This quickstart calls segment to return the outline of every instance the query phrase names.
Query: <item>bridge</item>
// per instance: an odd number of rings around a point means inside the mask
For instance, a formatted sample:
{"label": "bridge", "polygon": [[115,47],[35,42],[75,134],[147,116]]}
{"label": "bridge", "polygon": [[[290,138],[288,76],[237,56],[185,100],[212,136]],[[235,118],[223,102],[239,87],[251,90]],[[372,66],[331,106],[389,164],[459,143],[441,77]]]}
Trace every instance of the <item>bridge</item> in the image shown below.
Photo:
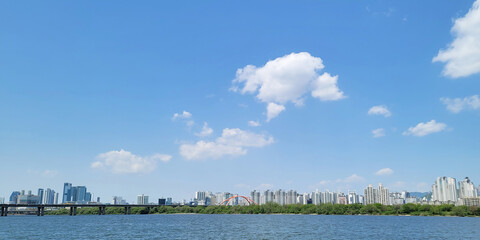
{"label": "bridge", "polygon": [[149,212],[151,208],[162,206],[167,206],[176,207],[181,205],[176,204],[172,205],[164,205],[142,204],[0,204],[0,216],[7,216],[9,212],[14,212],[9,210],[9,208],[15,208],[15,209],[19,207],[36,208],[36,216],[44,216],[45,208],[69,208],[69,215],[73,216],[77,215],[77,208],[88,207],[98,207],[98,215],[106,215],[106,207],[111,207],[124,208],[124,214],[129,216],[132,207],[143,207],[148,209]]}
{"label": "bridge", "polygon": [[231,201],[236,198],[242,198],[246,200],[246,202],[250,205],[258,205],[258,204],[254,202],[251,198],[245,196],[239,195],[235,195],[231,197],[230,197],[218,204],[219,205],[228,205],[230,202]]}

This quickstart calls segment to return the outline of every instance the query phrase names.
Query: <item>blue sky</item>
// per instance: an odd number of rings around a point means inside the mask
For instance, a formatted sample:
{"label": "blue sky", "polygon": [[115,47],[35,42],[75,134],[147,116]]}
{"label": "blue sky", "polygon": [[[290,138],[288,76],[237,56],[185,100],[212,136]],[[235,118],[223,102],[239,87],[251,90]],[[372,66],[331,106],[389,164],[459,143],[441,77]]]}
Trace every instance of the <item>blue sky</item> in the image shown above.
{"label": "blue sky", "polygon": [[153,198],[170,196],[175,200],[190,199],[197,190],[224,191],[247,194],[252,189],[295,189],[301,192],[318,190],[362,191],[366,185],[381,182],[392,190],[430,191],[435,178],[443,175],[462,179],[468,175],[476,184],[480,183],[480,124],[480,101],[478,97],[480,86],[480,1],[446,0],[442,1],[201,1],[141,1],[25,2],[2,1],[0,5],[0,105],[0,197],[8,197],[12,191],[23,189],[52,188],[61,193],[64,181],[87,186],[88,190],[108,202],[112,196],[122,196],[132,202],[138,194],[147,194]]}

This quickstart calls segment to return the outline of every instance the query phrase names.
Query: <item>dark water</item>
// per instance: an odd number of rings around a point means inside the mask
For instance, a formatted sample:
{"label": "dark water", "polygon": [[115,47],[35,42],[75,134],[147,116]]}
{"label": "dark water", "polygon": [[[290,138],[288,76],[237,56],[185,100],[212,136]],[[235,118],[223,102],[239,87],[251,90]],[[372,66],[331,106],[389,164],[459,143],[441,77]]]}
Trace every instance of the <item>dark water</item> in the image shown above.
{"label": "dark water", "polygon": [[376,216],[335,216],[313,215],[127,215],[112,215],[96,216],[14,216],[0,217],[0,239],[480,239],[480,218],[436,217]]}

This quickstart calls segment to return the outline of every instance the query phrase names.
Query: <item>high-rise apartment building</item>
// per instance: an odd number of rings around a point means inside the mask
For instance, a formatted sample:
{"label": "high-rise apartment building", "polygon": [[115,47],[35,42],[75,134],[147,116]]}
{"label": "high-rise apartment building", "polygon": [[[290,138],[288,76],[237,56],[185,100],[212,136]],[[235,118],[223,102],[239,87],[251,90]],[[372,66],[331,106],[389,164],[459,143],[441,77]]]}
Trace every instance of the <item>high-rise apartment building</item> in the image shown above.
{"label": "high-rise apartment building", "polygon": [[296,204],[297,202],[297,192],[294,190],[289,190],[286,195],[286,204]]}
{"label": "high-rise apartment building", "polygon": [[286,199],[286,195],[285,191],[284,191],[280,189],[276,191],[275,190],[274,198],[274,202],[280,205],[285,205]]}
{"label": "high-rise apartment building", "polygon": [[445,177],[438,177],[434,184],[432,186],[432,201],[447,202],[456,202],[457,200],[457,189],[456,182],[455,178]]}
{"label": "high-rise apartment building", "polygon": [[273,192],[269,190],[265,190],[262,197],[261,198],[261,204],[265,204],[271,202],[275,201],[274,200],[274,194]]}
{"label": "high-rise apartment building", "polygon": [[251,190],[250,197],[256,204],[260,204],[261,194],[259,191],[253,190],[252,192]]}
{"label": "high-rise apartment building", "polygon": [[462,198],[466,198],[477,197],[478,195],[478,191],[475,187],[472,181],[467,177],[465,179],[459,182],[459,196],[457,197]]}
{"label": "high-rise apartment building", "polygon": [[373,188],[373,185],[371,184],[364,189],[365,203],[366,204],[372,204],[379,203],[385,205],[389,205],[390,203],[390,198],[389,189],[385,187],[380,183],[379,184],[377,189]]}
{"label": "high-rise apartment building", "polygon": [[383,205],[390,205],[390,198],[389,189],[385,187],[380,183],[379,182],[378,191],[378,195],[379,193],[378,199],[378,203],[382,204]]}
{"label": "high-rise apartment building", "polygon": [[378,202],[378,190],[373,188],[373,186],[374,185],[370,184],[364,190],[365,204],[373,204]]}
{"label": "high-rise apartment building", "polygon": [[144,205],[149,204],[149,196],[147,196],[143,194],[142,195],[138,195],[137,198],[137,204],[139,204]]}
{"label": "high-rise apartment building", "polygon": [[355,204],[359,203],[358,197],[356,193],[357,192],[349,192],[347,198],[347,204]]}

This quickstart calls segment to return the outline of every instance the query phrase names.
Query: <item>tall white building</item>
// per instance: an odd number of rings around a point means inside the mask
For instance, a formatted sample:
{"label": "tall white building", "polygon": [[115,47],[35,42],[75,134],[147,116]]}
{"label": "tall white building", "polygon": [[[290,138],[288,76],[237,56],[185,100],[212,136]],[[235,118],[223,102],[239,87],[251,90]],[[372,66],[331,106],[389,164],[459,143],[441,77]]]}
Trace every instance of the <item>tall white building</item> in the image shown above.
{"label": "tall white building", "polygon": [[285,205],[286,198],[286,194],[285,191],[284,191],[280,189],[280,190],[275,191],[274,197],[274,201],[278,204],[281,205]]}
{"label": "tall white building", "polygon": [[321,204],[322,202],[322,193],[318,191],[318,188],[314,193],[313,191],[311,195],[312,203],[312,204],[317,205]]}
{"label": "tall white building", "polygon": [[147,196],[143,194],[142,195],[138,195],[137,198],[137,204],[140,204],[145,205],[149,203],[148,198],[149,200],[149,196]]}
{"label": "tall white building", "polygon": [[260,204],[261,195],[259,191],[254,190],[250,193],[250,197],[256,204]]}
{"label": "tall white building", "polygon": [[261,204],[265,204],[271,202],[275,201],[274,200],[274,193],[272,191],[268,190],[267,190],[265,191],[264,192],[261,200]]}
{"label": "tall white building", "polygon": [[349,192],[347,198],[347,204],[355,204],[359,203],[357,194],[355,193],[357,192]]}
{"label": "tall white building", "polygon": [[363,203],[368,204],[373,204],[379,202],[377,201],[378,195],[378,190],[373,188],[373,186],[374,185],[370,184],[364,190],[365,202]]}
{"label": "tall white building", "polygon": [[200,201],[205,201],[207,196],[207,192],[203,191],[199,191],[195,192],[195,200]]}
{"label": "tall white building", "polygon": [[457,191],[456,182],[455,178],[445,177],[438,177],[434,184],[432,186],[432,201],[447,202],[456,202],[457,200]]}
{"label": "tall white building", "polygon": [[378,203],[382,204],[383,205],[390,205],[390,198],[389,189],[384,187],[381,183],[379,183],[378,190]]}
{"label": "tall white building", "polygon": [[459,198],[466,198],[477,197],[478,195],[478,191],[475,187],[472,181],[467,177],[465,179],[459,182]]}
{"label": "tall white building", "polygon": [[291,190],[287,192],[286,199],[286,204],[296,204],[297,202],[297,192],[293,190]]}
{"label": "tall white building", "polygon": [[379,203],[385,205],[389,205],[390,203],[390,198],[389,189],[385,187],[380,183],[379,184],[377,189],[373,188],[372,184],[371,184],[366,188],[364,190],[365,200],[365,204],[370,204]]}
{"label": "tall white building", "polygon": [[328,188],[323,195],[322,202],[323,203],[333,203],[331,204],[335,203],[335,196],[333,192],[329,192]]}

